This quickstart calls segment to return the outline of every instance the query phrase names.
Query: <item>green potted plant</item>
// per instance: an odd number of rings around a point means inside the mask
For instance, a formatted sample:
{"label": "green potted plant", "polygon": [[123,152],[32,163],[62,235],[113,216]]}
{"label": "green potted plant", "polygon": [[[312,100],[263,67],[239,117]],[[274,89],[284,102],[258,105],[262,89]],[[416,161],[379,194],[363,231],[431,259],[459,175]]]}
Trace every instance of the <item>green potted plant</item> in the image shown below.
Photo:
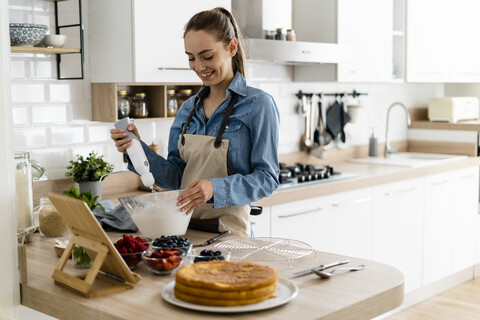
{"label": "green potted plant", "polygon": [[80,193],[91,190],[94,196],[101,196],[101,184],[100,180],[102,176],[113,172],[113,166],[103,159],[103,155],[97,155],[97,153],[92,151],[86,158],[80,155],[76,155],[76,161],[69,161],[69,165],[66,167],[67,171],[65,176],[78,183],[80,188]]}

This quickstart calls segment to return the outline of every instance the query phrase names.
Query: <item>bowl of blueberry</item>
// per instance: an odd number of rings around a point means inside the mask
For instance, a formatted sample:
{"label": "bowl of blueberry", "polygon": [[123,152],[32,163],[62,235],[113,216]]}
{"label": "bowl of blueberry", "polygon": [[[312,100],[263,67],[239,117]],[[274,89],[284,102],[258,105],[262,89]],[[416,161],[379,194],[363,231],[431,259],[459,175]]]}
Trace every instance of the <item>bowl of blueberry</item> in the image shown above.
{"label": "bowl of blueberry", "polygon": [[223,260],[228,261],[230,258],[231,253],[229,249],[211,248],[212,249],[198,248],[194,248],[191,252],[189,256],[190,263],[194,263],[208,261],[212,261]]}
{"label": "bowl of blueberry", "polygon": [[170,249],[174,250],[178,250],[180,252],[179,256],[185,256],[189,253],[192,248],[192,243],[187,238],[175,235],[173,236],[166,236],[162,235],[161,237],[157,238],[152,241],[152,250],[158,252]]}

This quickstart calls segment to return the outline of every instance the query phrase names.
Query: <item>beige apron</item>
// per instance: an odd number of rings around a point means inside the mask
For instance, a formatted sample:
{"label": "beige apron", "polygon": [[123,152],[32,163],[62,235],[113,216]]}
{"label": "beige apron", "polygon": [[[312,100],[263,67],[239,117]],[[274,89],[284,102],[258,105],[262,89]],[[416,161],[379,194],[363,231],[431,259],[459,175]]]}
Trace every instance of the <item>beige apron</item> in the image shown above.
{"label": "beige apron", "polygon": [[[185,133],[195,110],[195,107],[188,117],[183,131],[178,140],[178,147],[181,158],[187,163],[183,174],[181,189],[185,189],[192,182],[199,179],[208,179],[228,176],[227,161],[228,139],[221,139],[238,96],[234,93],[225,112],[217,137]],[[233,235],[244,237],[250,236],[250,225],[249,221],[250,205],[223,207],[225,208],[213,209],[213,203],[205,203],[196,208],[193,213],[192,219],[189,228],[212,232],[222,232],[229,229]]]}

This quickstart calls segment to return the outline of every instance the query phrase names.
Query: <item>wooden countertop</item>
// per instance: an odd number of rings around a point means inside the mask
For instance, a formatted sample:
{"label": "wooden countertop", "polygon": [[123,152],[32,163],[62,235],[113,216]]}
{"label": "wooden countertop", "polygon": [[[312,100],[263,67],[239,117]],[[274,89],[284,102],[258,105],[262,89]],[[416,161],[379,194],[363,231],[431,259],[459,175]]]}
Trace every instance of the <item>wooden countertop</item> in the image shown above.
{"label": "wooden countertop", "polygon": [[[58,260],[53,248],[54,239],[41,237],[36,233],[32,242],[25,245],[27,265],[27,282],[21,285],[22,305],[61,319],[173,319],[229,319],[233,318],[244,319],[331,319],[354,320],[370,319],[395,308],[403,302],[403,275],[395,268],[376,262],[353,258],[347,266],[354,266],[358,264],[364,264],[368,267],[363,271],[341,274],[325,281],[313,275],[294,278],[291,273],[343,258],[343,256],[321,252],[296,260],[292,269],[285,260],[273,263],[265,262],[278,270],[279,276],[293,281],[299,287],[299,294],[295,299],[284,305],[276,308],[257,312],[234,314],[217,314],[193,311],[174,306],[163,300],[160,294],[163,286],[174,279],[174,275],[160,276],[153,275],[141,262],[136,271],[142,278],[133,289],[103,297],[85,298],[55,284],[51,276]],[[189,231],[186,236],[194,243],[200,243],[213,235],[196,231]],[[121,233],[108,233],[112,239],[119,237]]]}

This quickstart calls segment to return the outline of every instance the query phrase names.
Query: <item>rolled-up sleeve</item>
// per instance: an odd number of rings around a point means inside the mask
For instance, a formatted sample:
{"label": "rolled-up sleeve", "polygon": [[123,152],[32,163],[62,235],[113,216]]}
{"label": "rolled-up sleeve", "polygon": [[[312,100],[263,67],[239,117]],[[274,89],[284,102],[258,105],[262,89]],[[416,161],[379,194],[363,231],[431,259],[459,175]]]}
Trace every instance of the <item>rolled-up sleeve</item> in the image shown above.
{"label": "rolled-up sleeve", "polygon": [[[243,149],[239,152],[245,153],[249,153],[249,163],[250,172],[245,174],[237,173],[226,177],[209,179],[212,181],[214,191],[214,208],[219,208],[230,206],[245,205],[261,199],[270,195],[277,189],[279,184],[278,177],[279,168],[278,157],[279,126],[280,120],[279,113],[274,99],[268,93],[263,92],[254,97],[251,102],[253,111],[248,114],[244,122],[248,128],[250,134],[249,141],[249,149]],[[240,159],[231,159],[235,167],[241,167],[241,164],[234,164]]]}

